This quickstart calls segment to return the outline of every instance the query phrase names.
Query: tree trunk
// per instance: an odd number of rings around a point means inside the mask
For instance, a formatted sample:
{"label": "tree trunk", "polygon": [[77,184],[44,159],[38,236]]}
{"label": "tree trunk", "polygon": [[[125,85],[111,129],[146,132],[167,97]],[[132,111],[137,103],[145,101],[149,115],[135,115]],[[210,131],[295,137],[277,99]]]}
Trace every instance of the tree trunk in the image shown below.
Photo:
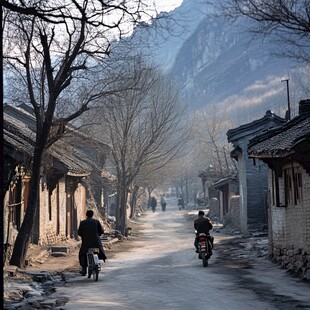
{"label": "tree trunk", "polygon": [[120,221],[120,185],[119,187],[118,185],[117,190],[115,205],[115,209],[116,225],[116,230],[119,230],[120,232],[120,226],[121,228]]}
{"label": "tree trunk", "polygon": [[11,265],[15,265],[19,267],[24,267],[25,258],[26,256],[30,240],[30,237],[33,230],[35,218],[37,211],[39,203],[39,195],[40,185],[39,187],[40,179],[40,171],[43,152],[43,149],[39,148],[35,148],[33,160],[32,171],[30,183],[30,191],[28,199],[28,205],[23,222],[16,238],[12,255],[10,262]]}
{"label": "tree trunk", "polygon": [[132,194],[131,201],[131,210],[130,217],[131,219],[134,218],[136,207],[137,195],[139,188],[138,186],[135,186]]}
{"label": "tree trunk", "polygon": [[186,176],[185,181],[185,192],[186,196],[185,194],[186,198],[186,205],[189,201],[189,186],[188,182],[189,184],[188,180],[188,176]]}
{"label": "tree trunk", "polygon": [[125,182],[122,181],[119,183],[122,183],[118,186],[117,203],[117,216],[118,214],[116,221],[116,229],[120,231],[122,235],[125,235],[126,229],[126,220],[127,214],[126,210],[127,204],[127,185],[126,187]]}
{"label": "tree trunk", "polygon": [[122,192],[120,196],[120,205],[119,224],[119,228],[118,230],[122,233],[120,234],[125,235],[126,229],[126,200],[124,190],[122,190]]}
{"label": "tree trunk", "polygon": [[135,211],[135,197],[136,193],[134,192],[133,192],[131,197],[130,204],[130,216],[128,216],[132,219],[134,217]]}

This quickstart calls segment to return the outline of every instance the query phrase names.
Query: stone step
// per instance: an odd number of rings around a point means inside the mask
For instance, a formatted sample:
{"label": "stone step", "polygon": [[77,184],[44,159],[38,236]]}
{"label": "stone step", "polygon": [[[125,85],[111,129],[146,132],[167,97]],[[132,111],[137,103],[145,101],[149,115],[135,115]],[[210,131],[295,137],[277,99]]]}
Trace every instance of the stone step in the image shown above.
{"label": "stone step", "polygon": [[56,253],[66,253],[66,254],[70,252],[70,248],[65,246],[52,246],[51,249],[51,254]]}
{"label": "stone step", "polygon": [[67,252],[53,252],[52,251],[51,256],[56,257],[63,257],[67,256]]}

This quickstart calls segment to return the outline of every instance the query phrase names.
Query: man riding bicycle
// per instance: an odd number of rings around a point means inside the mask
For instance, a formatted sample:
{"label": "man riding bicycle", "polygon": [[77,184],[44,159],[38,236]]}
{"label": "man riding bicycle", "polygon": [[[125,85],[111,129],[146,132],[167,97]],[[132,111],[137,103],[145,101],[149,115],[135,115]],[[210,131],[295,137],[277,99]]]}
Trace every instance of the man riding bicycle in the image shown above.
{"label": "man riding bicycle", "polygon": [[82,237],[82,242],[81,247],[79,253],[79,261],[82,268],[81,273],[84,277],[86,274],[87,262],[87,258],[86,254],[89,248],[99,248],[98,258],[105,261],[107,257],[106,256],[101,242],[100,237],[104,232],[103,228],[99,221],[93,218],[94,211],[90,210],[87,210],[86,215],[87,218],[85,220],[81,221],[78,230],[78,235]]}

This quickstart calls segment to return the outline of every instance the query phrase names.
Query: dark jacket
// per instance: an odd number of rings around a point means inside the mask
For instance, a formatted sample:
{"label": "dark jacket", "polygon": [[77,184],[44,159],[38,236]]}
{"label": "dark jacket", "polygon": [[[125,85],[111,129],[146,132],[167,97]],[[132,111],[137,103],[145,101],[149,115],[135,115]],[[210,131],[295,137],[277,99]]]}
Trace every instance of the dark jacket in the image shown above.
{"label": "dark jacket", "polygon": [[206,233],[207,235],[212,228],[213,228],[213,224],[212,224],[210,219],[206,217],[198,217],[198,218],[194,220],[194,227],[197,232],[197,234],[202,233]]}
{"label": "dark jacket", "polygon": [[182,206],[183,208],[184,204],[184,200],[181,196],[181,198],[178,198],[178,206]]}
{"label": "dark jacket", "polygon": [[152,197],[151,199],[151,203],[150,204],[152,208],[156,208],[157,204],[157,201],[155,197]]}
{"label": "dark jacket", "polygon": [[79,256],[84,256],[87,252],[88,248],[99,248],[100,252],[98,256],[100,260],[101,259],[105,260],[106,258],[104,251],[103,246],[101,242],[100,237],[104,232],[102,226],[98,220],[92,218],[88,218],[85,220],[81,221],[78,230],[78,235],[81,236],[82,242],[81,248],[80,249]]}

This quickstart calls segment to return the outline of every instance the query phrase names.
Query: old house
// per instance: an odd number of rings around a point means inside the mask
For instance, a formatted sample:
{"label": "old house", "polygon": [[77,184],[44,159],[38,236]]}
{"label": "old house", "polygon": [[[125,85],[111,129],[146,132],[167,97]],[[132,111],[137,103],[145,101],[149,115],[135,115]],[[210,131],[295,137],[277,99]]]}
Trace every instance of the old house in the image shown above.
{"label": "old house", "polygon": [[[237,222],[234,226],[238,227],[239,217],[233,220],[233,216],[239,214],[236,209],[236,204],[234,203],[235,199],[232,197],[239,194],[239,184],[237,175],[231,175],[216,181],[213,183],[212,187],[219,192],[218,207],[219,208],[218,215],[220,220],[225,224],[232,221]],[[211,208],[210,211],[211,213]]]}
{"label": "old house", "polygon": [[248,149],[248,155],[252,158],[254,158],[257,166],[261,160],[268,165],[269,171],[268,176],[269,208],[269,250],[271,255],[284,266],[301,274],[303,278],[310,279],[310,261],[309,257],[310,251],[310,100],[304,100],[300,102],[299,111],[299,115],[282,126],[278,128],[269,130],[265,133],[256,137],[250,141]]}
{"label": "old house", "polygon": [[[52,145],[47,151],[44,156],[41,174],[40,187],[39,206],[34,227],[31,238],[31,243],[42,244],[52,244],[70,238],[76,238],[78,225],[81,219],[84,218],[87,205],[87,197],[91,191],[90,184],[96,180],[100,183],[97,187],[102,188],[102,179],[101,175],[107,149],[107,145],[95,143],[91,138],[76,131],[72,129],[66,131],[64,136]],[[29,184],[31,168],[31,164],[35,138],[35,120],[30,110],[24,106],[16,107],[7,104],[4,108],[3,122],[4,136],[4,179],[5,191],[4,210],[5,242],[13,243],[24,218],[30,189]],[[99,197],[99,205],[103,198]]]}
{"label": "old house", "polygon": [[228,142],[232,143],[234,148],[230,156],[237,161],[238,174],[239,180],[239,192],[240,196],[239,209],[239,230],[243,233],[247,233],[252,230],[263,230],[267,228],[267,165],[263,163],[255,166],[247,154],[247,148],[249,140],[269,128],[280,126],[285,123],[285,120],[268,110],[264,117],[230,130],[227,133]]}

